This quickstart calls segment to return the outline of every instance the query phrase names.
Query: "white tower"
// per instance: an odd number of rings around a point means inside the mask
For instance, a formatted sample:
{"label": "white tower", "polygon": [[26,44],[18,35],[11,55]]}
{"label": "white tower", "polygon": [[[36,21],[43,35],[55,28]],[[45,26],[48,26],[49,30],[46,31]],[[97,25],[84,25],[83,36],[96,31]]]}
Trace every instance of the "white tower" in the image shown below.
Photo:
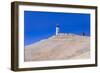
{"label": "white tower", "polygon": [[59,25],[57,23],[56,28],[56,35],[58,35],[59,31]]}

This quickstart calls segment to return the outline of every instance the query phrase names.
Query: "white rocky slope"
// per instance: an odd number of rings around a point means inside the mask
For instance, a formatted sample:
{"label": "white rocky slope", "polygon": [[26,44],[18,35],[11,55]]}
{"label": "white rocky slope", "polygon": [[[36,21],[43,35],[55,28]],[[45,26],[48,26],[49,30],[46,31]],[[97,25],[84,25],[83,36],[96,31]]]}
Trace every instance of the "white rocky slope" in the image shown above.
{"label": "white rocky slope", "polygon": [[50,37],[50,38],[43,40],[40,41],[34,44],[29,45],[25,47],[25,61],[35,61],[50,60],[60,60],[67,59],[65,60],[70,59],[85,59],[90,58],[90,37],[86,36],[82,36],[73,34],[58,34],[60,35]]}

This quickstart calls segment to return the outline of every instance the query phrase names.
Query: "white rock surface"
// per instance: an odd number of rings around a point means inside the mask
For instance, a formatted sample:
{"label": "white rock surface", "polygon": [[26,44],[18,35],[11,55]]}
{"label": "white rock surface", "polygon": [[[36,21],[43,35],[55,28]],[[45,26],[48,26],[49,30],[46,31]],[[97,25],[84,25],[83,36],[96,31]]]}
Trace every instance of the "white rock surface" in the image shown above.
{"label": "white rock surface", "polygon": [[25,47],[25,61],[36,61],[51,60],[60,60],[67,59],[65,60],[74,59],[85,59],[90,58],[90,37],[86,36],[82,36],[73,34],[66,34],[60,33],[59,35],[55,36],[55,35],[47,39],[42,40],[33,44],[26,46]]}

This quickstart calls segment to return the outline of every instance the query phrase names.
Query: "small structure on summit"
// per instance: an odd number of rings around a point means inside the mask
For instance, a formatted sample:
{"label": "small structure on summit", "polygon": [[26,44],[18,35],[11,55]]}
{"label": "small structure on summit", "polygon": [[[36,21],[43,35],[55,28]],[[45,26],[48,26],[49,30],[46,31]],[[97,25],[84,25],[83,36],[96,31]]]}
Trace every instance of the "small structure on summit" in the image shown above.
{"label": "small structure on summit", "polygon": [[59,33],[60,27],[59,29],[59,24],[57,24],[56,27],[56,35],[60,34]]}

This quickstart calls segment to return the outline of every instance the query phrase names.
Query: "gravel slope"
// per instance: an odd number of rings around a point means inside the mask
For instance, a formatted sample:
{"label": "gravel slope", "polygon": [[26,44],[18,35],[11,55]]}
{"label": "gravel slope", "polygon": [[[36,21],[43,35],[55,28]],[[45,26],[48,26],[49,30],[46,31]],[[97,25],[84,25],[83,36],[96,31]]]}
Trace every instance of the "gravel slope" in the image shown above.
{"label": "gravel slope", "polygon": [[65,60],[72,59],[85,59],[90,58],[90,37],[86,36],[82,36],[73,34],[60,34],[57,36],[53,36],[47,39],[45,39],[35,43],[36,44],[30,44],[32,45],[25,46],[25,61],[35,61],[50,60],[58,60],[67,59]]}

